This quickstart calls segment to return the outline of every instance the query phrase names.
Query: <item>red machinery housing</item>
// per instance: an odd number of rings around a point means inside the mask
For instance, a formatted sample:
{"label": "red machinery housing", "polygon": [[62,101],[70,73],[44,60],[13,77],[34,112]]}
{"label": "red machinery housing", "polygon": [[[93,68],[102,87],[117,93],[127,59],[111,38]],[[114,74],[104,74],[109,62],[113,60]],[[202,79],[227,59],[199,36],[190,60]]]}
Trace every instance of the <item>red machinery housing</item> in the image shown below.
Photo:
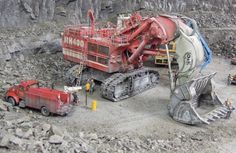
{"label": "red machinery housing", "polygon": [[162,16],[143,18],[138,12],[127,18],[120,17],[118,20],[118,25],[116,26],[110,23],[103,26],[99,25],[100,24],[95,25],[95,20],[92,11],[88,11],[88,15],[91,21],[91,26],[82,25],[65,27],[62,39],[63,53],[65,59],[78,63],[83,64],[90,68],[100,70],[99,75],[104,75],[100,72],[104,72],[107,74],[115,74],[104,80],[102,80],[103,84],[101,89],[103,97],[104,97],[113,101],[117,101],[131,96],[155,86],[158,82],[159,76],[158,72],[145,69],[140,69],[142,66],[144,61],[150,56],[155,56],[159,50],[158,47],[161,44],[166,44],[172,40],[177,36],[177,26],[175,21],[167,16]]}
{"label": "red machinery housing", "polygon": [[91,19],[91,26],[86,26],[82,25],[76,26],[69,26],[65,27],[64,34],[62,40],[63,52],[65,59],[78,63],[84,62],[87,66],[106,72],[110,73],[119,72],[125,72],[142,66],[142,62],[150,55],[155,56],[158,51],[157,46],[161,44],[166,44],[175,37],[176,25],[172,20],[165,16],[161,16],[149,18],[144,18],[139,14],[137,13],[133,15],[128,19],[122,19],[121,27],[117,27],[108,23],[104,27],[95,26],[94,18],[91,12],[88,13]]}
{"label": "red machinery housing", "polygon": [[67,93],[57,90],[46,88],[39,87],[39,82],[35,80],[28,80],[30,81],[21,82],[19,85],[11,87],[7,92],[6,95],[6,100],[14,105],[18,105],[21,107],[28,107],[41,110],[41,113],[46,116],[47,116],[51,113],[62,115],[64,115],[68,113],[70,109],[71,95]]}

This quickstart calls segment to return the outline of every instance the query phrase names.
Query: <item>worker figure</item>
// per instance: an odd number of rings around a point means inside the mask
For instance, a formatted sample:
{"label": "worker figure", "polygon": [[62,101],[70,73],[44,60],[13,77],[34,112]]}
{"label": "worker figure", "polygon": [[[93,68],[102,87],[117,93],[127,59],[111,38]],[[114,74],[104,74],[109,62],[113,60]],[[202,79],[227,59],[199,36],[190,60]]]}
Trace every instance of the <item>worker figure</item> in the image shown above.
{"label": "worker figure", "polygon": [[228,85],[230,85],[233,79],[233,78],[231,74],[229,74],[228,77]]}
{"label": "worker figure", "polygon": [[87,92],[91,91],[90,90],[90,88],[91,86],[89,81],[88,80],[85,86],[86,93]]}
{"label": "worker figure", "polygon": [[75,77],[73,84],[75,86],[77,86],[79,83],[78,79],[76,78]]}
{"label": "worker figure", "polygon": [[79,104],[79,100],[78,96],[76,92],[73,92],[72,94],[74,98],[73,100],[74,104],[78,105]]}
{"label": "worker figure", "polygon": [[85,102],[86,106],[88,106],[87,99],[87,93],[90,92],[90,85],[91,87],[89,80],[88,80],[85,86],[86,93],[85,94]]}
{"label": "worker figure", "polygon": [[231,115],[232,111],[235,109],[232,105],[232,102],[229,97],[225,102],[225,106],[226,106],[228,110],[226,115],[225,118],[228,119]]}
{"label": "worker figure", "polygon": [[93,79],[92,78],[91,83],[90,94],[93,94],[95,86],[95,83]]}

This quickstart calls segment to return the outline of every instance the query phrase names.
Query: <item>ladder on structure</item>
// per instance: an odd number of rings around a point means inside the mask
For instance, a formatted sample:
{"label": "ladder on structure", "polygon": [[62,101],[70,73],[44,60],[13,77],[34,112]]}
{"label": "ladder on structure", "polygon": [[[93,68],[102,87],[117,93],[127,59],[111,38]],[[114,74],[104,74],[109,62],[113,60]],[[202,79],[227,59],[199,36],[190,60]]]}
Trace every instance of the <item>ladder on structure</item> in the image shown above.
{"label": "ladder on structure", "polygon": [[77,86],[81,86],[82,79],[83,71],[84,70],[86,65],[85,64],[85,57],[83,56],[80,63],[77,73],[78,79],[79,79],[76,85]]}

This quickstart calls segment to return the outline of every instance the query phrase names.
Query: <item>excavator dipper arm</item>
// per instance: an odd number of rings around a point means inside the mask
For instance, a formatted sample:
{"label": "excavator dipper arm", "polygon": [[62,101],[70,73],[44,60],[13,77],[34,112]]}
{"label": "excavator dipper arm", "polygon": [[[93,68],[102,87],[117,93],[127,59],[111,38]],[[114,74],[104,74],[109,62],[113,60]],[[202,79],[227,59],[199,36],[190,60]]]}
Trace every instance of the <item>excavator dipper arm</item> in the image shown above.
{"label": "excavator dipper arm", "polygon": [[[131,35],[129,41],[131,41],[137,37],[142,33],[145,33],[142,41],[137,48],[129,58],[127,61],[131,63],[145,53],[153,56],[152,52],[145,51],[145,46],[152,45],[168,44],[170,41],[175,40],[177,48],[176,47],[177,61],[179,68],[174,79],[170,79],[174,85],[171,88],[170,102],[168,108],[170,116],[175,120],[186,124],[190,124],[194,125],[203,123],[208,124],[216,119],[224,117],[227,112],[227,110],[218,96],[214,91],[214,84],[212,79],[215,75],[215,73],[207,75],[202,75],[201,71],[211,60],[211,56],[212,54],[206,42],[200,34],[197,28],[196,22],[192,19],[187,18],[189,23],[191,20],[192,26],[188,25],[185,21],[180,18],[168,16],[159,16],[155,18],[150,18]],[[209,112],[202,109],[203,105],[211,108]],[[170,74],[172,74],[171,67],[169,67]]]}

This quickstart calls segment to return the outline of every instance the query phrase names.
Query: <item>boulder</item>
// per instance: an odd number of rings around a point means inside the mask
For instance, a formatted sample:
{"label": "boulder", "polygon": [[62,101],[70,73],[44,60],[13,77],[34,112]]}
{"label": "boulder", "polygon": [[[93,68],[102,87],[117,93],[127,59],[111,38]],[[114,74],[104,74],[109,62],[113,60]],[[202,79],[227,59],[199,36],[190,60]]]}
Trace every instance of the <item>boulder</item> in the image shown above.
{"label": "boulder", "polygon": [[53,134],[58,135],[63,137],[64,135],[64,130],[59,128],[60,127],[58,127],[54,125],[52,125],[52,130]]}
{"label": "boulder", "polygon": [[8,148],[9,143],[11,139],[11,137],[12,137],[14,136],[10,134],[6,134],[2,139],[0,143],[0,147],[3,147]]}
{"label": "boulder", "polygon": [[28,139],[32,136],[33,136],[33,131],[34,130],[30,129],[28,131],[23,134],[23,138]]}
{"label": "boulder", "polygon": [[22,144],[22,140],[20,138],[13,136],[10,138],[10,142],[11,142],[16,145],[21,146]]}
{"label": "boulder", "polygon": [[20,127],[25,128],[32,128],[33,127],[33,123],[31,122],[26,122],[22,123]]}
{"label": "boulder", "polygon": [[45,132],[49,131],[51,127],[51,125],[46,123],[42,125],[42,130]]}
{"label": "boulder", "polygon": [[24,122],[29,122],[30,121],[30,117],[26,116],[25,117],[17,119],[16,122],[18,124],[20,124]]}
{"label": "boulder", "polygon": [[57,135],[52,135],[51,137],[50,135],[49,142],[51,144],[61,144],[63,142],[63,138],[61,136]]}
{"label": "boulder", "polygon": [[22,138],[23,137],[23,133],[22,129],[18,128],[17,128],[15,132],[15,135],[18,137]]}
{"label": "boulder", "polygon": [[3,104],[1,100],[0,101],[0,111],[8,111],[8,107],[4,104]]}
{"label": "boulder", "polygon": [[26,3],[24,1],[23,6],[23,7],[27,13],[31,13],[32,12],[32,8]]}
{"label": "boulder", "polygon": [[87,135],[87,138],[91,140],[97,140],[98,138],[97,134],[93,133],[91,133]]}

